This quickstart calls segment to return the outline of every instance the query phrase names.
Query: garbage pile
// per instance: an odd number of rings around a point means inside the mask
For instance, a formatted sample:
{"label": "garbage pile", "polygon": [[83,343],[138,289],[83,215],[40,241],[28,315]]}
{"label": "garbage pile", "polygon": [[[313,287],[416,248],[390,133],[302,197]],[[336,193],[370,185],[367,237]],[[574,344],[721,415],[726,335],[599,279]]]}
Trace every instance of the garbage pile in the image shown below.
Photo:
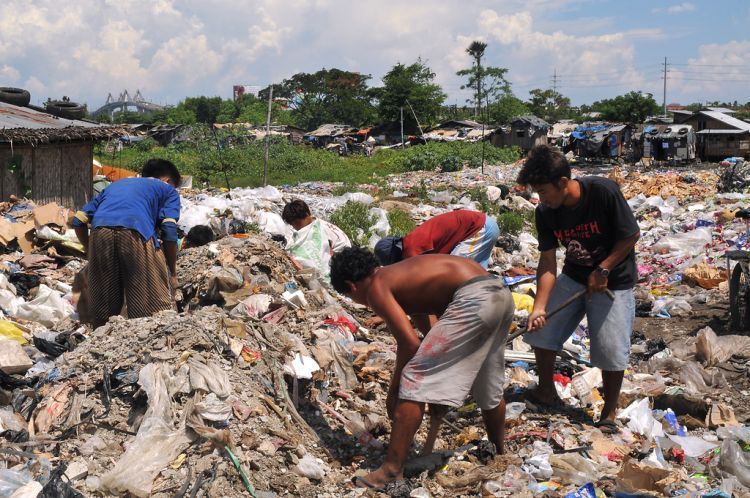
{"label": "garbage pile", "polygon": [[[706,172],[662,173],[619,172],[642,231],[639,253],[638,317],[615,435],[593,427],[602,406],[601,372],[588,366],[587,323],[581,323],[559,358],[554,381],[567,407],[549,412],[525,399],[524,392],[537,382],[533,352],[518,338],[506,349],[507,454],[495,455],[484,434],[480,412],[471,399],[445,417],[433,455],[416,456],[428,430],[423,423],[404,480],[378,492],[350,489],[351,476],[376,468],[384,458],[390,426],[384,403],[395,358],[395,342],[385,328],[366,328],[371,312],[328,289],[316,272],[300,267],[283,248],[288,229],[278,216],[286,200],[302,197],[322,219],[351,199],[377,210],[406,209],[416,222],[456,207],[481,207],[466,191],[479,187],[498,210],[533,210],[533,200],[499,187],[513,183],[516,166],[489,167],[488,177],[475,170],[443,174],[420,172],[390,177],[388,195],[374,185],[335,197],[335,185],[320,183],[288,187],[185,194],[182,228],[206,223],[224,237],[205,246],[183,250],[178,257],[178,311],[132,320],[117,317],[94,331],[76,322],[72,283],[82,261],[72,256],[50,255],[50,245],[36,243],[29,254],[9,246],[0,276],[0,340],[0,497],[53,496],[291,496],[314,497],[365,496],[439,497],[446,496],[555,496],[588,497],[626,493],[641,496],[742,496],[750,486],[750,379],[750,337],[726,334],[726,250],[747,246],[746,225],[732,216],[735,209],[746,206],[750,196],[715,193]],[[527,223],[516,237],[500,237],[491,268],[515,293],[517,327],[523,325],[533,305],[534,273],[539,254],[533,228]],[[372,227],[372,237],[388,234],[389,226]],[[664,191],[664,177],[673,183]]]}

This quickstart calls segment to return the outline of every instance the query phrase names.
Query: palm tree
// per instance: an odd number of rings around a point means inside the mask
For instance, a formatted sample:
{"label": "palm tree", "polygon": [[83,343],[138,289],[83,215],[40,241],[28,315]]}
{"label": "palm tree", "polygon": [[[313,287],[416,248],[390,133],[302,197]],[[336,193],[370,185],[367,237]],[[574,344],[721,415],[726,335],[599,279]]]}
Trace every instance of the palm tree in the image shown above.
{"label": "palm tree", "polygon": [[482,94],[481,96],[482,79],[481,60],[488,45],[482,41],[474,40],[465,51],[474,58],[476,69],[476,83],[477,87],[476,92],[476,115],[478,116],[480,112]]}

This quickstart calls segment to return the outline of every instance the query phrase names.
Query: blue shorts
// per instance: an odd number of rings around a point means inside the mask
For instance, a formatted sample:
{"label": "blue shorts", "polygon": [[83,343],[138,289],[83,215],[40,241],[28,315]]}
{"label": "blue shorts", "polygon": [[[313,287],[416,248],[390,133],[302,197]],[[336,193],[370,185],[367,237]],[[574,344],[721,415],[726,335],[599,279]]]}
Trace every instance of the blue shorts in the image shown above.
{"label": "blue shorts", "polygon": [[[630,340],[635,316],[635,302],[633,289],[611,291],[616,295],[613,302],[605,293],[596,293],[590,297],[582,296],[549,319],[543,328],[524,335],[524,341],[536,348],[557,351],[562,349],[565,342],[573,333],[585,315],[587,317],[590,337],[590,352],[592,365],[606,371],[624,371],[629,365]],[[572,295],[587,287],[562,274],[558,278],[550,296],[546,309],[550,312]]]}
{"label": "blue shorts", "polygon": [[452,250],[451,255],[458,256],[474,260],[481,264],[485,269],[488,267],[491,254],[499,236],[499,228],[495,219],[490,216],[486,216],[486,220],[484,226],[470,237],[461,242]]}

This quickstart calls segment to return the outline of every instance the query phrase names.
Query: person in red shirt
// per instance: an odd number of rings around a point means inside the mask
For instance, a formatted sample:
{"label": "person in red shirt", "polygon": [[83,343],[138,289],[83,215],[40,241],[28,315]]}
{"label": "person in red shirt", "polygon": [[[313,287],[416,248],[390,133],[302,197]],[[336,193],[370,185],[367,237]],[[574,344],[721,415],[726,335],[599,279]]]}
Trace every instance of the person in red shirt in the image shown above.
{"label": "person in red shirt", "polygon": [[475,260],[487,269],[492,250],[499,236],[499,229],[495,220],[483,213],[469,210],[457,210],[436,216],[420,225],[403,238],[395,237],[387,237],[380,240],[375,247],[375,254],[383,265],[388,265],[416,255],[429,254],[449,254]]}

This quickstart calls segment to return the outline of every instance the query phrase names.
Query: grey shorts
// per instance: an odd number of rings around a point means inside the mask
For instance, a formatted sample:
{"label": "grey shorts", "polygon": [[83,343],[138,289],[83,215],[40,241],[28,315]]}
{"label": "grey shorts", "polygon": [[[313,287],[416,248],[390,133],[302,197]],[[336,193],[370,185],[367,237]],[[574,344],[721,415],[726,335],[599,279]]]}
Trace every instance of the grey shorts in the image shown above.
{"label": "grey shorts", "polygon": [[445,312],[423,340],[415,356],[407,363],[402,372],[399,395],[400,399],[457,407],[461,405],[470,391],[481,410],[494,409],[503,400],[504,356],[505,344],[514,309],[511,293],[497,277],[480,277],[469,281],[458,289]]}
{"label": "grey shorts", "polygon": [[[613,302],[603,293],[593,294],[590,298],[583,296],[550,318],[542,329],[524,335],[524,341],[536,348],[558,351],[562,349],[564,343],[571,336],[585,315],[587,317],[589,329],[591,364],[605,371],[624,371],[629,365],[630,340],[635,316],[635,302],[633,289],[613,291],[615,298]],[[574,293],[587,287],[562,273],[558,278],[550,296],[547,306],[547,311],[554,309]]]}

